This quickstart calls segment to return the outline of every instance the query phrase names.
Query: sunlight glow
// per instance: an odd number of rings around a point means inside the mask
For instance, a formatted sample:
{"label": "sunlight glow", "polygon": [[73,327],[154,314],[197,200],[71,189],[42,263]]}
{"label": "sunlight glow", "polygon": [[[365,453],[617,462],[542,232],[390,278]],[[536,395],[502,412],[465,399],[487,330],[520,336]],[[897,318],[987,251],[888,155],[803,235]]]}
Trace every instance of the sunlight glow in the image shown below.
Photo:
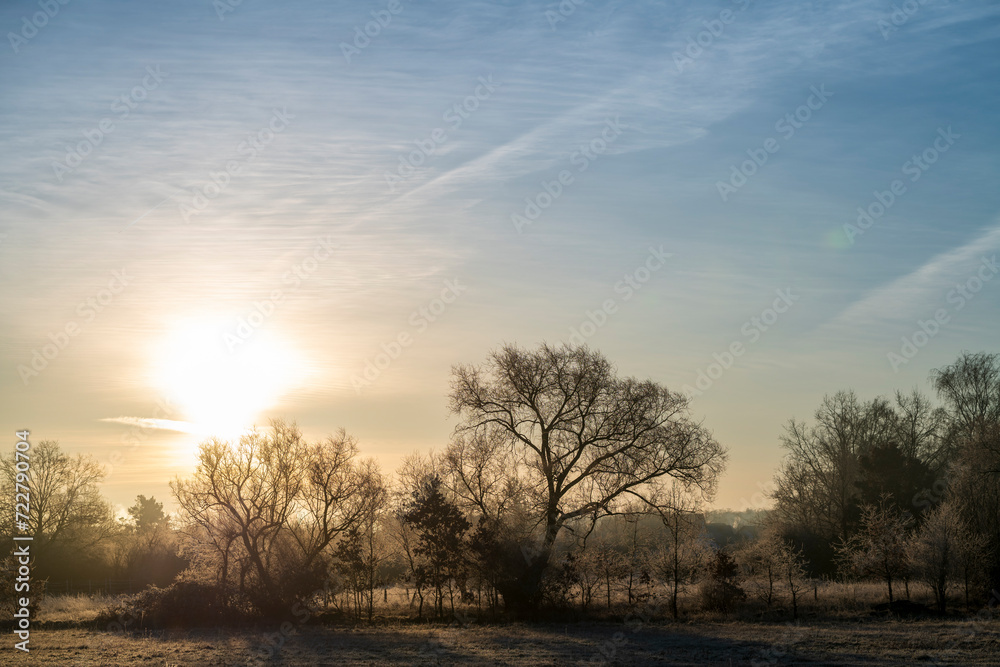
{"label": "sunlight glow", "polygon": [[156,349],[154,380],[160,391],[181,410],[186,418],[196,424],[198,431],[222,438],[234,438],[253,426],[263,411],[273,407],[281,396],[293,388],[301,377],[302,366],[298,357],[288,345],[267,336],[265,331],[258,330],[245,340],[226,337],[231,332],[224,322],[201,320],[186,323],[175,328]]}

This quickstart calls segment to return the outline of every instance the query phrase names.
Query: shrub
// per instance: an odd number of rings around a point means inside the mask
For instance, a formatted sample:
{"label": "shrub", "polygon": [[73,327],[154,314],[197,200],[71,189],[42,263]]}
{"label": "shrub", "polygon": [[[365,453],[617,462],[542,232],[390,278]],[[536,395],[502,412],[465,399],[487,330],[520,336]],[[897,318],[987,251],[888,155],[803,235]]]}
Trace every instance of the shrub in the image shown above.
{"label": "shrub", "polygon": [[178,581],[164,588],[152,586],[137,594],[124,597],[111,604],[97,617],[96,622],[115,632],[145,628],[178,628],[226,625],[244,622],[249,618],[246,610],[232,604],[225,596],[219,587],[188,581]]}
{"label": "shrub", "polygon": [[703,585],[701,589],[701,600],[703,608],[710,611],[729,612],[733,610],[738,603],[746,599],[746,594],[739,584],[739,569],[732,557],[724,551],[718,551],[709,564],[708,571],[709,578]]}

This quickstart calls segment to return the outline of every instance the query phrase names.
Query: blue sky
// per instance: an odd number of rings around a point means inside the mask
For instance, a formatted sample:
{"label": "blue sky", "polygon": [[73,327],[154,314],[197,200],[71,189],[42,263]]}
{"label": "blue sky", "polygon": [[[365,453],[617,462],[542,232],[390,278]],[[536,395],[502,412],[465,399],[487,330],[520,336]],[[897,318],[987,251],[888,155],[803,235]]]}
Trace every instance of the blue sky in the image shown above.
{"label": "blue sky", "polygon": [[[0,250],[4,423],[110,463],[107,493],[119,504],[140,492],[165,497],[169,478],[189,470],[198,414],[246,404],[253,422],[286,415],[317,437],[344,425],[390,471],[404,454],[445,444],[452,425],[446,406],[450,365],[479,361],[503,342],[564,342],[592,315],[603,324],[586,337],[626,374],[654,378],[673,388],[689,387],[737,342],[744,350],[691,404],[731,454],[716,504],[738,507],[769,481],[781,455],[777,439],[788,417],[807,418],[825,393],[852,387],[866,397],[927,385],[927,373],[966,350],[997,350],[1000,285],[988,262],[1000,249],[1000,189],[997,184],[1000,7],[967,2],[912,3],[912,15],[896,14],[890,2],[644,2],[524,3],[275,3],[247,0],[223,12],[206,0],[153,5],[119,2],[67,3],[33,33],[23,25],[41,10],[37,2],[4,2],[0,16],[7,43],[0,50]],[[892,200],[861,234],[845,230],[865,208]],[[72,324],[79,328],[50,359],[31,360]],[[408,341],[385,368],[363,374],[401,335]],[[916,336],[915,353],[902,364],[889,359]],[[734,168],[753,173],[723,197]],[[671,256],[649,272],[650,247]],[[794,298],[771,314],[779,289]],[[169,415],[155,406],[166,397],[176,405]]]}

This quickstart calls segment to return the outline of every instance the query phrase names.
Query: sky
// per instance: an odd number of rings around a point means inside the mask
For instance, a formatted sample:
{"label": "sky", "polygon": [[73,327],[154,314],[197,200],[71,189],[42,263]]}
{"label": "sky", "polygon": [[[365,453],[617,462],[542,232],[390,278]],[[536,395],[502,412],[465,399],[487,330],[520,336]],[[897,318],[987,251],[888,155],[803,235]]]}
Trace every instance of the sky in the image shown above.
{"label": "sky", "polygon": [[808,419],[826,394],[850,387],[865,399],[915,387],[930,392],[928,374],[966,351],[998,351],[1000,287],[995,260],[1000,247],[999,6],[974,2],[430,2],[383,0],[355,3],[186,0],[166,3],[21,1],[0,4],[0,279],[0,395],[4,433],[29,428],[33,442],[57,439],[65,451],[90,455],[106,467],[105,496],[122,507],[140,493],[169,501],[169,480],[192,472],[199,440],[278,416],[296,421],[310,439],[344,428],[390,473],[409,453],[444,447],[456,422],[447,407],[451,366],[480,362],[502,344],[585,343],[605,354],[622,375],[654,380],[690,396],[692,413],[729,449],[730,462],[713,503],[717,507],[761,506],[781,458],[780,435],[789,418]]}

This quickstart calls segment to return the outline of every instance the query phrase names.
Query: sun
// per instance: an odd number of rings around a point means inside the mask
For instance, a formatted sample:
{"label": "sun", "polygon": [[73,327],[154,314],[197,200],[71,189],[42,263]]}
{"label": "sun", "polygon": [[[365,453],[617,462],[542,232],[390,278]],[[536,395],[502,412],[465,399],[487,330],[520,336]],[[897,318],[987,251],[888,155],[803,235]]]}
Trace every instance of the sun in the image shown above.
{"label": "sun", "polygon": [[232,327],[218,321],[199,320],[186,322],[174,327],[155,350],[154,377],[158,389],[201,433],[226,439],[237,437],[251,427],[263,412],[275,405],[280,397],[293,388],[301,377],[298,357],[290,347],[258,330],[246,339],[232,336]]}

